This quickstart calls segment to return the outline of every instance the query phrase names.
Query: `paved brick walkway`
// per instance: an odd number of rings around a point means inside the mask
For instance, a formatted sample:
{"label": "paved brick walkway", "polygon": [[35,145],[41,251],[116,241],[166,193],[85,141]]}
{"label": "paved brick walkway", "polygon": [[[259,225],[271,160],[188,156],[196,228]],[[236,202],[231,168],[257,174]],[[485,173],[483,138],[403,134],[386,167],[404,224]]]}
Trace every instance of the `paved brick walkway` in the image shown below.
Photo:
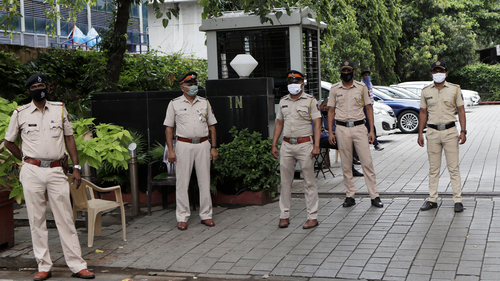
{"label": "paved brick walkway", "polygon": [[[322,178],[321,173],[318,180],[321,194],[319,216],[320,225],[316,229],[304,230],[301,225],[306,221],[305,201],[300,196],[302,181],[293,184],[298,196],[293,199],[290,228],[278,229],[279,207],[277,201],[263,206],[252,206],[237,208],[214,207],[215,227],[209,228],[200,224],[197,213],[193,213],[186,231],[176,230],[175,210],[156,208],[152,215],[136,219],[127,227],[127,242],[121,241],[120,224],[103,228],[103,236],[96,237],[93,248],[85,247],[86,235],[85,229],[78,229],[82,250],[90,268],[137,268],[160,272],[194,273],[199,279],[217,277],[223,280],[238,279],[251,279],[270,276],[270,280],[319,280],[467,280],[500,280],[500,221],[497,216],[500,211],[500,182],[499,153],[500,143],[499,106],[480,106],[468,112],[468,142],[461,147],[461,170],[464,183],[464,205],[466,209],[463,213],[454,213],[448,174],[444,166],[440,189],[439,208],[424,212],[418,212],[427,194],[427,151],[416,144],[416,135],[397,134],[381,138],[384,151],[372,151],[384,209],[371,208],[363,178],[355,179],[358,189],[357,204],[350,208],[341,208],[344,195],[342,176]],[[0,265],[35,266],[28,227],[19,227],[16,231],[16,246],[0,252]],[[64,267],[64,259],[56,229],[50,229],[51,254],[56,265]],[[338,166],[333,168],[334,173],[341,174]],[[95,253],[98,248],[104,253]]]}

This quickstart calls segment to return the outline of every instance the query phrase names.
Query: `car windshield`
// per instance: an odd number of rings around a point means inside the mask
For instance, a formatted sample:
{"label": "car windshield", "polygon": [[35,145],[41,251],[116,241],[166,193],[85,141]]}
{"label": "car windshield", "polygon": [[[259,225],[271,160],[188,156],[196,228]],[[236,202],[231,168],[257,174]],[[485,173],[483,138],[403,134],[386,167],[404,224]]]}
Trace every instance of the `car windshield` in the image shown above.
{"label": "car windshield", "polygon": [[420,99],[420,96],[413,92],[407,89],[400,87],[391,87],[394,88],[400,92],[402,92],[406,94],[414,99]]}
{"label": "car windshield", "polygon": [[409,99],[415,99],[414,97],[407,94],[401,91],[399,91],[395,89],[391,89],[387,87],[376,87],[376,89],[377,89],[392,97],[392,98]]}
{"label": "car windshield", "polygon": [[375,88],[373,88],[373,93],[380,97],[380,98],[385,99],[392,99],[395,97],[391,96],[390,96],[383,92]]}

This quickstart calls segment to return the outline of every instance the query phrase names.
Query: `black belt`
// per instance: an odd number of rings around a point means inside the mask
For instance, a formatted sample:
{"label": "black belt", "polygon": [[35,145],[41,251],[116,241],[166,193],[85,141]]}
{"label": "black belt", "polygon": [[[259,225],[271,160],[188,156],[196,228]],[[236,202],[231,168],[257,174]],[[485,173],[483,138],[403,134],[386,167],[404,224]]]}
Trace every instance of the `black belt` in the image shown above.
{"label": "black belt", "polygon": [[456,126],[455,122],[453,122],[446,124],[442,125],[438,125],[428,124],[427,126],[430,128],[432,128],[439,131],[445,130]]}
{"label": "black belt", "polygon": [[336,120],[336,124],[339,125],[347,127],[352,127],[364,124],[365,122],[365,120],[353,121],[344,122],[342,121]]}

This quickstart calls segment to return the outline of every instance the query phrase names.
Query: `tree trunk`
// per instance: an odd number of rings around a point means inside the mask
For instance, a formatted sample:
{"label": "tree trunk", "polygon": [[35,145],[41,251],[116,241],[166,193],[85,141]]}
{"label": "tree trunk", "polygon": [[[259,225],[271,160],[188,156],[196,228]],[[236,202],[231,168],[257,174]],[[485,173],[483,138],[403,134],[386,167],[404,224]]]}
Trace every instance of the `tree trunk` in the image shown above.
{"label": "tree trunk", "polygon": [[127,47],[126,42],[124,35],[126,35],[129,18],[129,9],[131,4],[131,0],[119,0],[114,2],[117,4],[116,18],[116,22],[114,24],[114,34],[119,37],[123,38],[120,44],[114,44],[110,47],[108,51],[107,72],[107,77],[110,84],[111,90],[116,90],[118,83],[123,60],[125,51]]}

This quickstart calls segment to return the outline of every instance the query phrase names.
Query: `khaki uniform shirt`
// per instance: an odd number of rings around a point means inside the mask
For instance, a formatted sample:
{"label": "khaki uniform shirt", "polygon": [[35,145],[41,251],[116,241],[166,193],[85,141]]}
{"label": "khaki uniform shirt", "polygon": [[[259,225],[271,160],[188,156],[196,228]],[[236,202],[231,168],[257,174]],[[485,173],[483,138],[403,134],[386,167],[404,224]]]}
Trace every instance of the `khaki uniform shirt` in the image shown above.
{"label": "khaki uniform shirt", "polygon": [[442,125],[457,121],[455,114],[456,107],[463,106],[464,104],[461,91],[460,86],[452,83],[445,82],[443,88],[440,90],[436,87],[434,83],[423,88],[421,95],[420,108],[426,108],[428,112],[428,124],[437,125]]}
{"label": "khaki uniform shirt", "polygon": [[316,99],[312,95],[306,94],[303,92],[297,100],[293,100],[290,94],[286,95],[280,100],[277,118],[278,119],[284,120],[283,136],[289,138],[305,137],[313,135],[311,120],[321,118],[321,114],[318,108]]}
{"label": "khaki uniform shirt", "polygon": [[368,91],[368,87],[363,82],[353,81],[352,86],[348,89],[343,86],[342,82],[338,82],[331,87],[328,104],[329,107],[335,107],[335,119],[343,122],[350,121],[357,121],[365,119],[365,115],[363,109],[366,104],[371,104],[371,100]]}
{"label": "khaki uniform shirt", "polygon": [[186,97],[183,95],[172,100],[169,104],[166,112],[166,116],[164,121],[164,125],[170,127],[176,127],[176,135],[185,138],[190,138],[207,137],[209,134],[208,126],[214,125],[218,122],[215,117],[211,106],[206,98],[196,96],[193,103],[189,102]]}
{"label": "khaki uniform shirt", "polygon": [[24,156],[41,160],[46,160],[55,161],[63,158],[65,151],[65,141],[64,136],[68,136],[73,135],[73,129],[66,110],[63,103],[57,102],[46,101],[45,108],[43,112],[32,102],[16,109],[12,116],[7,130],[5,136],[6,141],[15,142],[20,131],[22,142],[22,152]]}

